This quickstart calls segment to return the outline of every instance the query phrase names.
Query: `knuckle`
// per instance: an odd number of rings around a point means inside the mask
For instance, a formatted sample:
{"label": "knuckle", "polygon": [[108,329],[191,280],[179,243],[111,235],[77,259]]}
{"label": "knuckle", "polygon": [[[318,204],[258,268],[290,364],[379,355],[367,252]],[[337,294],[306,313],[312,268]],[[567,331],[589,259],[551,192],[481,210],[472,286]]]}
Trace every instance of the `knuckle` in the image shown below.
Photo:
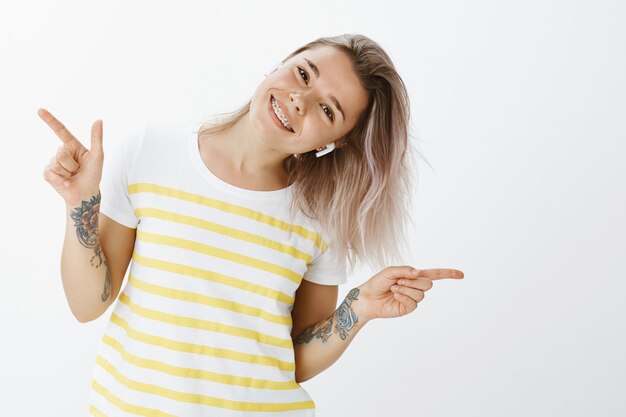
{"label": "knuckle", "polygon": [[58,159],[59,165],[70,173],[76,170],[75,165],[76,167],[76,162],[71,158],[69,158],[66,156],[63,157]]}
{"label": "knuckle", "polygon": [[70,175],[60,163],[56,160],[54,162],[50,164],[50,170],[56,174],[63,177],[67,177]]}
{"label": "knuckle", "polygon": [[55,175],[51,170],[49,166],[46,166],[44,169],[43,176],[46,181],[50,183],[54,180],[55,176]]}

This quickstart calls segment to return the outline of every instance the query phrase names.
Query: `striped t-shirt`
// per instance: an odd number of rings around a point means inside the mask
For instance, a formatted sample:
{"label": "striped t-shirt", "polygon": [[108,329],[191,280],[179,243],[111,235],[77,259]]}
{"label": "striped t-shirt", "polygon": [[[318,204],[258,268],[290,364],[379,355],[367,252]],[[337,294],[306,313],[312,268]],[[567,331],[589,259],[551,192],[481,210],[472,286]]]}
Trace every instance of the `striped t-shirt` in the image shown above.
{"label": "striped t-shirt", "polygon": [[268,416],[315,416],[315,404],[306,391],[295,380],[294,350],[290,333],[292,328],[291,313],[296,291],[302,279],[325,285],[338,285],[346,282],[346,262],[335,257],[331,242],[316,222],[300,212],[292,220],[288,214],[293,185],[282,190],[259,191],[240,188],[224,181],[211,172],[202,160],[198,145],[198,132],[202,122],[187,125],[171,126],[144,124],[134,129],[105,160],[102,180],[100,212],[126,226],[138,229],[127,280],[114,304],[95,358],[89,410],[93,416],[219,417]]}

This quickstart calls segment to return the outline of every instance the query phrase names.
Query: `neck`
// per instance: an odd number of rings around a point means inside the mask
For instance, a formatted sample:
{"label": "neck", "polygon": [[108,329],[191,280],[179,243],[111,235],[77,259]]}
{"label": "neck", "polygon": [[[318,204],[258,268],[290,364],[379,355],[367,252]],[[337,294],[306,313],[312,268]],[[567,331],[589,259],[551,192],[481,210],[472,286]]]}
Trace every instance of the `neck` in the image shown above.
{"label": "neck", "polygon": [[267,143],[255,135],[254,131],[251,126],[250,118],[248,113],[227,130],[218,133],[219,138],[217,143],[220,148],[219,152],[221,157],[225,158],[225,163],[237,174],[245,175],[278,176],[282,178],[286,176],[284,165],[284,161],[287,156],[267,145]]}

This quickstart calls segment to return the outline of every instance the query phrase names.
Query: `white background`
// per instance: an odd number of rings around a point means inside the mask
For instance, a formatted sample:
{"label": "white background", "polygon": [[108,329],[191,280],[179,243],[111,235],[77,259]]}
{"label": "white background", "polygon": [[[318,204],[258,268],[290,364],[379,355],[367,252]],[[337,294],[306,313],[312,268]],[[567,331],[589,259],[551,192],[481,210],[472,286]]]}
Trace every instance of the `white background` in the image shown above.
{"label": "white background", "polygon": [[[0,8],[0,81],[2,282],[0,312],[0,414],[8,416],[87,416],[90,379],[96,348],[111,310],[94,322],[81,324],[71,315],[60,278],[60,258],[65,227],[64,203],[41,175],[60,141],[35,113],[40,106],[48,109],[88,146],[91,123],[103,118],[105,155],[131,126],[143,122],[182,124],[242,105],[273,65],[297,47],[318,37],[350,32],[362,33],[379,42],[390,54],[409,89],[415,141],[434,168],[420,162],[409,263],[419,268],[448,267],[464,270],[465,280],[437,281],[415,312],[405,317],[370,322],[331,368],[303,384],[316,403],[318,416],[626,416],[626,50],[626,4],[621,1],[376,1],[263,2],[47,1],[3,2]],[[360,271],[340,288],[340,298],[376,271]]]}

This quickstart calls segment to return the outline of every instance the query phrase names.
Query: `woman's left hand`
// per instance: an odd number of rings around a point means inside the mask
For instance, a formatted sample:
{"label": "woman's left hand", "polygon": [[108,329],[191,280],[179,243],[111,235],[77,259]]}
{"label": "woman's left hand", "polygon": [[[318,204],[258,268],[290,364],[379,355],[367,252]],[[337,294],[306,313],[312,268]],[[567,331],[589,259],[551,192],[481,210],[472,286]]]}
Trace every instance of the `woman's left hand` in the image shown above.
{"label": "woman's left hand", "polygon": [[464,272],[454,269],[430,269],[416,270],[418,273],[412,273],[413,268],[409,266],[392,266],[384,269],[372,277],[359,287],[360,314],[367,320],[374,318],[393,318],[403,316],[412,312],[417,308],[417,304],[424,298],[424,293],[433,287],[432,281],[446,278],[459,279],[464,278]]}

